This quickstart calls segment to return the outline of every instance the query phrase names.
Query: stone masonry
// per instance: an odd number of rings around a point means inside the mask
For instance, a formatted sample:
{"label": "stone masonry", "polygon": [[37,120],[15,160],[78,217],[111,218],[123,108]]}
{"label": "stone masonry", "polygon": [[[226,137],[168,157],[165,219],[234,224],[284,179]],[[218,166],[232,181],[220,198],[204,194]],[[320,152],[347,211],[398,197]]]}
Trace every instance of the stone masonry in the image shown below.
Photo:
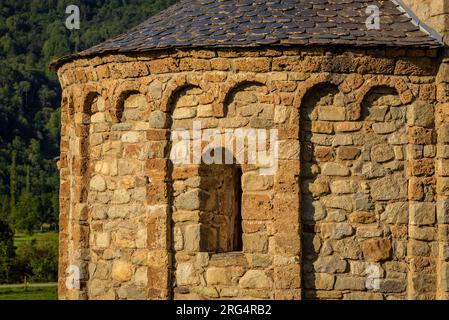
{"label": "stone masonry", "polygon": [[[447,64],[439,48],[334,48],[320,46],[280,47],[252,48],[170,49],[134,54],[108,54],[78,58],[60,65],[57,71],[63,90],[62,101],[60,215],[60,269],[59,294],[62,299],[447,299],[449,295],[449,110]],[[277,129],[279,142],[279,169],[272,175],[261,175],[256,165],[176,164],[169,159],[174,146],[169,134],[178,129],[192,130],[195,122],[200,122],[203,131],[214,128],[223,136],[226,130],[242,128]],[[81,289],[66,287],[66,271],[69,266],[79,266],[81,273]]]}

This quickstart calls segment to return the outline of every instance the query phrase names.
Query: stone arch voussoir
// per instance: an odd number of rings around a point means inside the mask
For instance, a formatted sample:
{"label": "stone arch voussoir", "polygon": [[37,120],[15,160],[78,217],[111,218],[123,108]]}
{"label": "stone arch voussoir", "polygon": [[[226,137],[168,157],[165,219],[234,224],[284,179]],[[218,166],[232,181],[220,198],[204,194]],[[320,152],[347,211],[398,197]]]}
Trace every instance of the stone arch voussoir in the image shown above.
{"label": "stone arch voussoir", "polygon": [[109,111],[111,118],[114,123],[118,123],[121,122],[121,118],[124,110],[124,103],[127,98],[133,94],[139,94],[145,96],[149,106],[151,106],[152,101],[152,97],[147,93],[145,86],[137,82],[126,81],[121,83],[114,88],[112,94],[112,102],[113,108],[109,109]]}

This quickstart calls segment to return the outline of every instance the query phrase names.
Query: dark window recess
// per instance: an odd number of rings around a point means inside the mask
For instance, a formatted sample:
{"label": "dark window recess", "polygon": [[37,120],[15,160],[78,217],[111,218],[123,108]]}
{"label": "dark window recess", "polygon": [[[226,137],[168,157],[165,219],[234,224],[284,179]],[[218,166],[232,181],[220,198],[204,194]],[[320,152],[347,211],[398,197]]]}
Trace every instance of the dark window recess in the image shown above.
{"label": "dark window recess", "polygon": [[234,179],[235,185],[234,189],[235,197],[235,207],[234,224],[233,251],[243,251],[243,241],[242,218],[242,192],[243,194],[242,187],[242,170],[240,167],[236,167],[234,171]]}
{"label": "dark window recess", "polygon": [[216,253],[239,252],[243,251],[242,205],[242,170],[240,166],[235,164],[215,164],[211,165],[205,165],[200,168],[201,180],[200,189],[204,191],[200,209],[201,213],[201,243],[200,247],[202,251]]}

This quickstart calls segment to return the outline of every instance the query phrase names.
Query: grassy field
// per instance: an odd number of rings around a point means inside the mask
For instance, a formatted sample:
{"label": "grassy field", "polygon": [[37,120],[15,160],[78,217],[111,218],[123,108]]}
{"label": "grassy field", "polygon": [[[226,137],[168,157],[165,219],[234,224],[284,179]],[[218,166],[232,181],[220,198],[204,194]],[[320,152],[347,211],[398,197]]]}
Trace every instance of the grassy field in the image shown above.
{"label": "grassy field", "polygon": [[25,290],[24,288],[0,288],[0,300],[57,300],[57,287],[56,286],[52,287],[29,287]]}
{"label": "grassy field", "polygon": [[[20,285],[0,285],[0,300],[57,300],[57,285],[52,285],[40,286],[40,284],[35,286],[28,286],[27,289]],[[18,249],[34,240],[39,244],[48,243],[58,243],[58,232],[44,232],[46,233],[23,234],[19,233],[14,236],[14,246]]]}
{"label": "grassy field", "polygon": [[35,240],[38,242],[58,242],[58,233],[56,232],[47,232],[43,233],[34,233],[33,235],[23,234],[16,234],[14,238],[14,244],[17,248],[21,246],[21,244]]}

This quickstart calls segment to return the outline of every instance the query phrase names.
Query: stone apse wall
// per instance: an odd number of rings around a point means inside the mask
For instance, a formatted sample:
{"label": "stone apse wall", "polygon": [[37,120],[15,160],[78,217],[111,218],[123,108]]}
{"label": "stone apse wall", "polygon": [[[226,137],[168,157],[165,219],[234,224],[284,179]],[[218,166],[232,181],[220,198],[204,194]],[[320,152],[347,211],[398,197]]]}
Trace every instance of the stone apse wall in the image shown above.
{"label": "stone apse wall", "polygon": [[[227,299],[236,298],[297,299],[423,299],[446,298],[448,290],[449,116],[445,81],[438,74],[438,52],[433,50],[376,50],[330,51],[318,48],[305,49],[223,50],[161,52],[136,56],[117,55],[75,60],[57,71],[63,86],[61,155],[60,278],[59,294],[62,299]],[[173,147],[169,133],[175,129],[192,129],[194,121],[200,121],[203,130],[214,128],[221,130],[240,128],[277,129],[279,142],[279,168],[274,175],[261,175],[256,165],[190,165],[174,164],[168,159]],[[81,289],[66,288],[66,270],[71,264],[81,268]]]}

